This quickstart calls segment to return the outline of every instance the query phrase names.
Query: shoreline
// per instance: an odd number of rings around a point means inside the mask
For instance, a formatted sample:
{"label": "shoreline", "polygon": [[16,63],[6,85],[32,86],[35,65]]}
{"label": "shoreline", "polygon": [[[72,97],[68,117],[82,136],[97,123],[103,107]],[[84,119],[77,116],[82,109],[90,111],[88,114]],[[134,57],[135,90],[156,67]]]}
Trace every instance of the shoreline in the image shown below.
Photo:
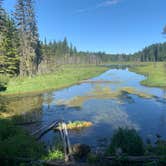
{"label": "shoreline", "polygon": [[[89,79],[97,76],[101,74],[109,69],[108,67],[98,66],[90,65],[86,65],[86,67],[82,66],[68,66],[63,68],[63,71],[58,72],[56,73],[46,74],[38,76],[36,76],[33,78],[23,78],[23,81],[19,80],[18,81],[16,77],[16,80],[11,79],[9,82],[9,84],[7,87],[8,90],[4,92],[0,92],[0,96],[3,97],[15,97],[20,96],[20,97],[24,96],[39,95],[43,93],[48,93],[46,92],[54,91],[70,87],[71,86],[76,85],[81,83],[81,81]],[[12,84],[16,84],[16,90],[12,88]],[[35,84],[41,84],[41,86],[37,86],[37,89]],[[27,82],[28,86],[21,82]],[[71,77],[65,77],[68,73],[70,76]],[[20,90],[21,88],[25,90]]]}
{"label": "shoreline", "polygon": [[166,73],[166,67],[164,63],[165,62],[159,62],[151,63],[153,62],[149,63],[148,63],[144,66],[138,66],[129,68],[130,71],[133,72],[137,73],[138,74],[144,75],[146,78],[140,82],[140,84],[148,87],[154,87],[159,88],[166,89],[166,76],[165,71]]}

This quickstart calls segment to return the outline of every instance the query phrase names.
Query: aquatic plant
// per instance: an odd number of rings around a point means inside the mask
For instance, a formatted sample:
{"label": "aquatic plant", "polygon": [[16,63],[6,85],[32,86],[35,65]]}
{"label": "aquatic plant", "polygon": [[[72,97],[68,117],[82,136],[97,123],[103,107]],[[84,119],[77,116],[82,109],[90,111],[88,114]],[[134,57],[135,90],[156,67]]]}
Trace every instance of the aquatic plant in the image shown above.
{"label": "aquatic plant", "polygon": [[61,100],[57,102],[57,105],[66,105],[68,107],[82,107],[83,103],[91,99],[116,99],[126,94],[131,94],[136,95],[143,98],[149,99],[154,97],[153,95],[143,92],[140,91],[132,87],[124,87],[113,91],[110,87],[103,87],[98,85],[96,86],[95,86],[93,90],[88,93],[87,93],[83,96],[77,96],[68,100],[64,101]]}
{"label": "aquatic plant", "polygon": [[[68,130],[75,130],[85,128],[91,127],[93,124],[92,122],[82,121],[76,121],[72,122],[67,123],[67,125],[66,125]],[[60,129],[60,126],[59,126],[55,129]]]}
{"label": "aquatic plant", "polygon": [[154,96],[150,94],[148,94],[144,92],[139,91],[136,89],[132,87],[125,87],[121,89],[120,90],[124,93],[126,93],[136,95],[143,98],[153,98]]}

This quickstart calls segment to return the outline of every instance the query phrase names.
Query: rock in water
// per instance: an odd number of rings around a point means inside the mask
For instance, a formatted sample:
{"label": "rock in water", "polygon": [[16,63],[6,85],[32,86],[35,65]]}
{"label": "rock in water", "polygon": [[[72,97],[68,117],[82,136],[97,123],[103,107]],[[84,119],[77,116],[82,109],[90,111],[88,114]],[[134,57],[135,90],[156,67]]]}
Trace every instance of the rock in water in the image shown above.
{"label": "rock in water", "polygon": [[79,158],[83,158],[88,156],[87,155],[90,153],[91,149],[90,146],[83,144],[77,144],[73,145],[72,149],[73,155]]}

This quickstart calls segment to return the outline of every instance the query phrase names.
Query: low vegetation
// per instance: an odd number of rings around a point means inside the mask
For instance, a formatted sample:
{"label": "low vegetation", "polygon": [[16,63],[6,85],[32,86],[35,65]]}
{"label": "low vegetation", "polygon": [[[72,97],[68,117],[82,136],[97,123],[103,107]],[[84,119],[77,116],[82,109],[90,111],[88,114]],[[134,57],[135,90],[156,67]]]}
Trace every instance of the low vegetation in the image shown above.
{"label": "low vegetation", "polygon": [[[111,142],[105,153],[101,158],[101,155],[99,154],[92,153],[88,155],[88,162],[97,166],[103,165],[104,166],[143,166],[141,165],[148,166],[162,166],[166,165],[166,141],[161,139],[161,137],[157,135],[155,144],[152,144],[150,140],[148,140],[145,144],[139,135],[136,130],[130,129],[124,129],[118,128],[120,129],[116,130],[111,139]],[[139,158],[139,161],[133,160],[131,161],[128,157],[130,156],[134,156]],[[144,160],[143,158],[148,156],[155,156],[159,158],[156,160],[152,157],[151,158],[151,159]],[[107,159],[111,156],[112,156],[112,160]]]}
{"label": "low vegetation", "polygon": [[0,156],[3,157],[19,157],[36,159],[40,158],[42,155],[46,153],[46,152],[43,145],[37,142],[23,130],[19,127],[14,125],[11,120],[4,120],[0,119]]}
{"label": "low vegetation", "polygon": [[111,155],[120,155],[124,154],[129,155],[135,155],[140,156],[144,154],[144,146],[143,142],[141,138],[137,133],[135,130],[123,129],[118,129],[114,134],[111,140],[111,144],[109,148],[108,149],[108,154]]}
{"label": "low vegetation", "polygon": [[[84,121],[76,121],[72,122],[67,123],[67,125],[66,126],[68,130],[79,130],[83,128],[87,128],[92,126],[94,124],[92,122]],[[57,126],[59,127],[55,128],[59,130],[61,127],[62,126]]]}
{"label": "low vegetation", "polygon": [[21,77],[11,78],[8,83],[6,91],[0,93],[2,95],[16,95],[28,93],[39,93],[44,91],[55,90],[69,86],[80,82],[81,80],[88,79],[88,78],[96,76],[105,71],[109,69],[106,67],[97,66],[93,65],[81,65],[83,66],[67,65],[69,66],[65,66],[58,68],[57,72],[44,75],[40,75],[30,78],[32,77]]}
{"label": "low vegetation", "polygon": [[140,83],[147,86],[156,87],[160,87],[165,88],[166,86],[166,73],[165,75],[166,69],[166,63],[164,62],[158,62],[154,63],[146,63],[146,65],[142,66],[138,66],[130,68],[131,71],[141,74],[145,75],[147,78]]}
{"label": "low vegetation", "polygon": [[111,87],[104,87],[104,88],[100,86],[96,86],[91,92],[87,93],[83,96],[77,96],[71,99],[64,101],[57,101],[56,105],[65,105],[69,107],[82,107],[83,104],[87,101],[91,99],[101,99],[99,98],[106,99],[116,99],[123,95],[128,94],[136,95],[143,98],[149,99],[154,97],[153,95],[140,91],[132,87],[125,87],[118,89],[114,91],[109,88]]}
{"label": "low vegetation", "polygon": [[57,150],[50,151],[47,155],[42,158],[42,159],[47,161],[54,160],[64,160],[64,154],[62,150],[56,149]]}
{"label": "low vegetation", "polygon": [[5,91],[7,87],[7,84],[9,80],[9,77],[5,76],[0,74],[0,92],[3,91]]}

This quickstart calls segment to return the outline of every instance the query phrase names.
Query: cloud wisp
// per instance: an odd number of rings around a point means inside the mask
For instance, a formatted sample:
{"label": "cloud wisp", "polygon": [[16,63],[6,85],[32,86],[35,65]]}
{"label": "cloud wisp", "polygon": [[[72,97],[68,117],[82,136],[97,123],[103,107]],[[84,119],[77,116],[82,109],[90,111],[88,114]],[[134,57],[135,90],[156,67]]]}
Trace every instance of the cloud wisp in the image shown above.
{"label": "cloud wisp", "polygon": [[98,8],[105,7],[107,7],[118,4],[120,1],[121,0],[107,0],[103,2],[102,2],[97,5]]}
{"label": "cloud wisp", "polygon": [[92,7],[87,8],[79,9],[74,13],[76,14],[83,13],[95,10],[101,8],[109,7],[117,4],[121,1],[119,0],[103,0],[103,2],[101,2]]}

